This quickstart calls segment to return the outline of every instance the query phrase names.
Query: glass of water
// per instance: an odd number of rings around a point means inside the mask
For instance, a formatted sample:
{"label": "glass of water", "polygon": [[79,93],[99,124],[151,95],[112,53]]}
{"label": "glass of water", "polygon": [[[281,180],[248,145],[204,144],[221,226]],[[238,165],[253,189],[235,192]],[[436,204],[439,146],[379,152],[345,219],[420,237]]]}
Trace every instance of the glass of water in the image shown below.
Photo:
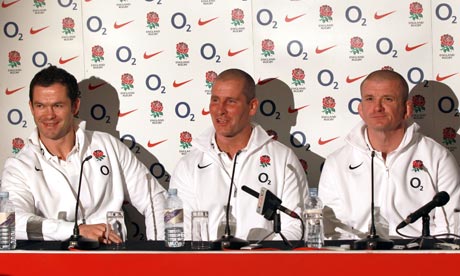
{"label": "glass of water", "polygon": [[[108,211],[107,214],[106,230],[105,237],[108,242],[107,247],[114,250],[123,249],[125,248],[126,236],[127,230],[126,232],[126,227],[124,221],[124,215],[122,211]],[[120,238],[120,242],[109,241],[109,236],[113,236],[114,234]]]}

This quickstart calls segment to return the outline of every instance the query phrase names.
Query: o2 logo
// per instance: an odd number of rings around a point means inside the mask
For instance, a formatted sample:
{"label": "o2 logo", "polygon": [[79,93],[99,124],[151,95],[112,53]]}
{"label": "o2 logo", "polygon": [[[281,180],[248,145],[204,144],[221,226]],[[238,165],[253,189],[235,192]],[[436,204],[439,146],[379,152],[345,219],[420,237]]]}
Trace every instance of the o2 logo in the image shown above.
{"label": "o2 logo", "polygon": [[135,66],[136,65],[136,58],[134,58],[132,57],[132,53],[130,48],[126,46],[122,46],[118,48],[116,52],[116,56],[117,60],[123,63],[125,63],[131,61],[131,65]]}
{"label": "o2 logo", "polygon": [[309,151],[311,146],[309,145],[311,144],[307,143],[307,139],[306,134],[301,131],[294,131],[290,136],[290,141],[291,145],[295,148],[301,148],[305,147],[305,151]]}
{"label": "o2 logo", "polygon": [[191,109],[189,104],[186,102],[180,102],[176,104],[175,111],[176,116],[177,116],[182,119],[189,118],[190,118],[190,121],[195,121],[195,114],[193,113],[191,113]]}
{"label": "o2 logo", "polygon": [[23,120],[23,116],[22,112],[18,109],[12,109],[8,112],[7,117],[7,119],[10,124],[13,125],[21,125],[23,129],[28,127],[27,122],[26,120]]}
{"label": "o2 logo", "polygon": [[19,26],[14,22],[6,22],[3,28],[3,32],[5,36],[9,38],[13,38],[18,37],[18,40],[21,41],[23,40],[23,34],[19,32]]}
{"label": "o2 logo", "polygon": [[457,16],[453,14],[453,10],[451,6],[449,4],[445,3],[441,3],[436,7],[435,12],[436,17],[440,20],[443,21],[451,20],[451,24],[457,24]]}
{"label": "o2 logo", "polygon": [[297,40],[291,40],[287,45],[287,54],[293,57],[297,57],[301,56],[302,58],[302,60],[308,60],[308,53],[302,49],[304,49],[302,42],[301,42]]}
{"label": "o2 logo", "polygon": [[73,0],[68,1],[67,0],[65,4],[63,0],[58,0],[58,3],[61,7],[66,8],[72,7],[72,10],[76,11],[78,10],[78,6],[77,3],[74,3]]}
{"label": "o2 logo", "polygon": [[320,85],[326,87],[333,85],[333,89],[336,90],[338,90],[339,89],[337,80],[335,81],[333,72],[332,71],[327,69],[320,70],[317,76],[317,80]]}
{"label": "o2 logo", "polygon": [[376,43],[376,49],[379,54],[384,55],[392,54],[392,58],[398,58],[398,51],[393,49],[393,43],[391,39],[386,37],[382,37],[384,38],[380,38]]}
{"label": "o2 logo", "polygon": [[171,17],[171,24],[175,29],[179,29],[180,30],[185,28],[186,33],[187,32],[191,32],[192,31],[191,26],[188,22],[187,24],[187,19],[186,15],[180,12],[176,12],[178,13],[174,13]]}
{"label": "o2 logo", "polygon": [[92,16],[88,18],[86,23],[88,31],[95,32],[95,33],[101,31],[102,36],[103,35],[107,35],[107,29],[108,28],[104,27],[102,20],[97,16]]}
{"label": "o2 logo", "polygon": [[52,64],[48,62],[48,57],[46,53],[41,51],[36,51],[32,56],[32,62],[36,67],[41,68],[47,65],[51,65]]}
{"label": "o2 logo", "polygon": [[345,17],[348,22],[353,23],[357,23],[361,22],[361,26],[367,26],[367,19],[362,16],[362,12],[361,9],[357,6],[351,6],[347,8],[345,12]]}
{"label": "o2 logo", "polygon": [[200,54],[203,59],[207,60],[211,60],[215,59],[215,63],[221,63],[221,56],[217,54],[217,51],[215,46],[211,43],[206,43],[202,45],[200,49]]}
{"label": "o2 logo", "polygon": [[104,120],[105,118],[105,123],[107,124],[111,124],[111,119],[110,115],[107,115],[106,107],[100,104],[96,104],[92,106],[90,110],[90,114],[93,119],[97,121]]}
{"label": "o2 logo", "polygon": [[359,98],[351,98],[348,104],[348,109],[350,113],[354,115],[358,115],[359,114],[358,110],[358,106],[360,102],[361,104],[361,99]]}
{"label": "o2 logo", "polygon": [[278,29],[278,22],[273,20],[273,16],[272,12],[268,9],[262,9],[258,11],[256,15],[256,19],[259,24],[263,26],[266,26],[271,25],[273,29]]}
{"label": "o2 logo", "polygon": [[274,101],[267,99],[269,100],[264,100],[260,102],[259,106],[259,110],[261,114],[267,117],[270,117],[274,115],[276,120],[280,120],[281,119],[281,115],[279,111],[277,111],[276,105]]}
{"label": "o2 logo", "polygon": [[161,94],[165,94],[166,93],[166,89],[164,85],[162,85],[161,77],[155,74],[151,74],[146,77],[145,84],[148,89],[155,92],[159,90]]}

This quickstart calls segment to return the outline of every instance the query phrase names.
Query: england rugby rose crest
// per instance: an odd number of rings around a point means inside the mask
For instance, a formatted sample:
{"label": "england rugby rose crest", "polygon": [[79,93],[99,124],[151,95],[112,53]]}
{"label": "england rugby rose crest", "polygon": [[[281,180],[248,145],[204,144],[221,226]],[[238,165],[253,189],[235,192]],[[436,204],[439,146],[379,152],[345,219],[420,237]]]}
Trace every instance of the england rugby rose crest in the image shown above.
{"label": "england rugby rose crest", "polygon": [[10,51],[8,55],[8,62],[9,60],[8,66],[10,66],[12,68],[19,67],[17,66],[21,65],[21,56],[19,52],[17,51]]}
{"label": "england rugby rose crest", "polygon": [[188,53],[189,49],[187,44],[183,42],[179,42],[181,43],[176,44],[176,57],[180,60],[185,59],[189,57]]}
{"label": "england rugby rose crest", "polygon": [[15,154],[17,154],[24,146],[25,145],[23,139],[19,138],[14,138],[12,141],[12,152]]}
{"label": "england rugby rose crest", "polygon": [[158,27],[159,27],[159,15],[155,12],[150,12],[148,13],[147,14],[147,27],[150,29],[154,29]]}
{"label": "england rugby rose crest", "polygon": [[62,27],[63,31],[62,32],[66,35],[67,35],[71,34],[75,32],[74,27],[75,27],[75,23],[73,19],[69,17],[67,17],[62,20]]}

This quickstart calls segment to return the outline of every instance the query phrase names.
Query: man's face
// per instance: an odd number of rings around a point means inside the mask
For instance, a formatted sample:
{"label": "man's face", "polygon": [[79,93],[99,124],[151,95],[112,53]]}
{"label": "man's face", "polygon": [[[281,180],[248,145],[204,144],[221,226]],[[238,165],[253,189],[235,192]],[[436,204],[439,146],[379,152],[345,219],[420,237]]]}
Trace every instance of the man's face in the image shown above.
{"label": "man's face", "polygon": [[216,136],[227,137],[227,138],[234,137],[241,133],[246,129],[251,127],[251,117],[256,114],[258,101],[254,99],[249,102],[243,93],[244,83],[242,80],[217,80],[213,85],[209,108],[213,123],[216,132]]}
{"label": "man's face", "polygon": [[36,125],[41,139],[58,140],[73,131],[74,124],[73,117],[78,111],[80,101],[78,99],[72,106],[70,98],[67,95],[67,91],[66,87],[58,83],[52,85],[47,87],[41,86],[35,86],[33,89],[33,100],[29,104]]}
{"label": "man's face", "polygon": [[411,114],[411,106],[409,102],[404,102],[399,82],[395,80],[368,80],[363,84],[361,94],[362,100],[358,108],[359,113],[361,117],[367,125],[370,130],[381,131],[392,131],[404,127],[403,123]]}

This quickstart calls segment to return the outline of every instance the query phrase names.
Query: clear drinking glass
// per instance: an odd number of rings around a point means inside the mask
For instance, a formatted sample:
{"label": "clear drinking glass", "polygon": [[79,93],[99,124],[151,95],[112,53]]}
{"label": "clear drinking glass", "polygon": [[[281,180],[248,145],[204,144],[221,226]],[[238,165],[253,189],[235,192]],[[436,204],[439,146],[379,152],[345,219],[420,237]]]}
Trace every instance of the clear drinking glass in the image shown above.
{"label": "clear drinking glass", "polygon": [[111,242],[106,246],[110,249],[116,250],[119,249],[124,249],[125,247],[126,237],[126,233],[127,233],[125,224],[123,211],[108,211],[106,216],[107,220],[106,225],[106,234],[105,238],[108,239],[110,234],[116,234],[121,240],[122,241],[118,243],[114,242]]}
{"label": "clear drinking glass", "polygon": [[197,250],[203,250],[210,249],[211,246],[209,238],[209,234],[208,225],[209,221],[208,216],[208,211],[192,211],[192,227],[191,244],[191,248]]}

